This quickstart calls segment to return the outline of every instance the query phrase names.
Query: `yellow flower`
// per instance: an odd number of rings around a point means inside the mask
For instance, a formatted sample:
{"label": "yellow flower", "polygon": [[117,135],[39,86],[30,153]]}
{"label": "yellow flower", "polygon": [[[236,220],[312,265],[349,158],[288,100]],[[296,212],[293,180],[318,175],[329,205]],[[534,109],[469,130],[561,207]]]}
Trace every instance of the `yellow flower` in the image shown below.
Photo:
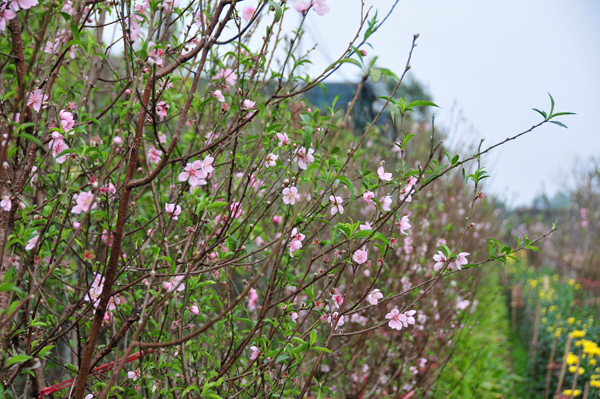
{"label": "yellow flower", "polygon": [[569,285],[573,286],[575,284],[575,280],[573,279],[569,279],[568,282]]}
{"label": "yellow flower", "polygon": [[541,323],[546,324],[547,324],[547,320],[548,321],[546,317],[542,317],[541,319]]}
{"label": "yellow flower", "polygon": [[534,288],[538,285],[538,281],[536,280],[529,280],[528,283],[532,288]]}
{"label": "yellow flower", "polygon": [[566,396],[570,397],[571,395],[574,397],[580,395],[581,391],[577,389],[573,391],[574,390],[569,389],[568,390],[564,390],[563,393]]}
{"label": "yellow flower", "polygon": [[575,322],[575,318],[573,317],[569,317],[571,318],[567,318],[569,319],[567,320],[569,324],[573,324]]}
{"label": "yellow flower", "polygon": [[[576,364],[577,362],[578,357],[572,353],[569,353],[567,357],[567,364],[569,365]],[[573,371],[570,372],[574,372],[574,369]]]}
{"label": "yellow flower", "polygon": [[574,285],[575,290],[576,289],[580,289],[581,288],[581,284],[577,283]]}
{"label": "yellow flower", "polygon": [[596,388],[600,388],[600,381],[596,380],[595,381],[591,381],[590,383],[591,387]]}
{"label": "yellow flower", "polygon": [[569,372],[574,373],[577,371],[580,376],[582,374],[586,371],[581,367],[580,366],[578,370],[576,365],[575,367],[573,364],[573,366],[569,366]]}
{"label": "yellow flower", "polygon": [[585,336],[586,332],[586,331],[579,330],[575,330],[571,333],[574,339],[575,338],[581,338]]}
{"label": "yellow flower", "polygon": [[555,337],[560,337],[561,335],[561,330],[559,327],[556,331],[555,335],[557,336]]}
{"label": "yellow flower", "polygon": [[597,362],[596,359],[590,359],[589,362],[589,364],[593,366],[596,365]]}

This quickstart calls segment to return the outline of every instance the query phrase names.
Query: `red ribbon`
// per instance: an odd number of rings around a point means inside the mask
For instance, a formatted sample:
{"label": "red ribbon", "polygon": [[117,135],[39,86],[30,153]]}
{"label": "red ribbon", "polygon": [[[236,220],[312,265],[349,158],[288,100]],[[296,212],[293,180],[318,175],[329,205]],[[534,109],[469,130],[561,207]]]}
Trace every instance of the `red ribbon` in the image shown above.
{"label": "red ribbon", "polygon": [[[50,387],[45,388],[38,392],[37,398],[40,399],[45,395],[49,395],[55,393],[72,385],[75,379],[73,378],[60,383]],[[104,373],[110,370],[115,365],[115,361],[97,367],[92,370],[90,374]],[[129,363],[134,361],[144,356],[146,354],[142,351],[129,355],[124,363]],[[153,350],[149,348],[148,353],[152,353]]]}

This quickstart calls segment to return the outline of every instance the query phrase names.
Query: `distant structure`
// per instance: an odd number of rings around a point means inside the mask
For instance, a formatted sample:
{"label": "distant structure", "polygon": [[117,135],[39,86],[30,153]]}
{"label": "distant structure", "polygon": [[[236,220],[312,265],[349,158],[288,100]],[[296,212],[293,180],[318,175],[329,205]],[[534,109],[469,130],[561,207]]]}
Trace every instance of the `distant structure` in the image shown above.
{"label": "distant structure", "polygon": [[[352,126],[357,134],[362,134],[365,128],[371,124],[384,105],[386,101],[379,97],[391,94],[396,84],[390,79],[374,82],[370,79],[365,82],[351,114]],[[358,83],[340,82],[324,83],[320,86],[315,87],[307,92],[305,97],[311,105],[319,108],[322,112],[326,112],[336,97],[340,96],[336,104],[336,108],[343,107],[345,113],[358,88]],[[432,101],[430,97],[419,82],[411,80],[401,86],[396,93],[395,99],[404,98],[408,101],[423,100]],[[396,137],[399,132],[399,128],[393,121],[391,115],[391,107],[388,106],[377,121],[375,125],[386,126],[390,140]],[[428,119],[426,108],[421,108],[417,113],[410,116],[417,119]]]}

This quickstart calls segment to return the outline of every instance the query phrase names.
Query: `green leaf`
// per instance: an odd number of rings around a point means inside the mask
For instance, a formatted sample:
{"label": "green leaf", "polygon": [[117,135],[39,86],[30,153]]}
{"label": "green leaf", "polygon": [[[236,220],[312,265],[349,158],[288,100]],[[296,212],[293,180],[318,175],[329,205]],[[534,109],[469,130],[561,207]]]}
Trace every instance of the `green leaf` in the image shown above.
{"label": "green leaf", "polygon": [[347,177],[341,175],[337,178],[349,189],[350,193],[350,204],[348,205],[352,205],[354,201],[355,197],[354,190],[355,192],[354,187],[352,183]]}
{"label": "green leaf", "polygon": [[212,208],[222,207],[227,205],[229,203],[222,201],[216,201],[212,203],[208,206],[209,209]]}
{"label": "green leaf", "polygon": [[18,293],[22,293],[23,291],[19,288],[18,288],[16,284],[9,282],[5,282],[0,284],[0,292],[11,291],[17,292]]}
{"label": "green leaf", "polygon": [[409,140],[415,135],[411,133],[411,134],[406,135],[406,136],[403,141],[402,148],[402,149],[406,149],[406,147],[409,141]]}
{"label": "green leaf", "polygon": [[79,41],[80,34],[78,24],[73,20],[71,20],[70,29],[71,27],[71,32],[75,41]]}
{"label": "green leaf", "polygon": [[531,109],[543,116],[544,119],[547,119],[548,118],[546,113],[545,112],[540,110],[536,108],[533,108]]}
{"label": "green leaf", "polygon": [[304,133],[304,143],[306,150],[306,152],[307,154],[311,146],[312,141],[313,129],[311,126],[305,126]]}
{"label": "green leaf", "polygon": [[185,395],[193,390],[199,393],[201,392],[199,388],[195,385],[190,385],[192,386],[189,386],[182,392],[181,397],[183,398],[187,396]]}
{"label": "green leaf", "polygon": [[38,357],[42,357],[46,355],[53,347],[54,349],[54,345],[48,345],[43,347],[38,354]]}
{"label": "green leaf", "polygon": [[344,58],[334,63],[331,67],[335,66],[336,64],[349,63],[353,64],[359,67],[362,67],[361,63],[358,61],[354,59],[350,58]]}
{"label": "green leaf", "polygon": [[554,107],[555,106],[555,102],[551,94],[548,91],[548,94],[551,100],[551,106],[550,115],[554,114],[553,113]]}
{"label": "green leaf", "polygon": [[408,104],[406,108],[409,109],[414,107],[423,106],[428,106],[439,107],[438,105],[430,101],[422,100],[416,100],[418,101],[414,101]]}
{"label": "green leaf", "polygon": [[324,347],[312,347],[311,349],[319,351],[322,351],[327,353],[331,353],[333,352],[329,349]]}
{"label": "green leaf", "polygon": [[557,125],[568,129],[568,127],[566,125],[561,122],[557,121],[549,121],[549,122]]}
{"label": "green leaf", "polygon": [[552,114],[552,118],[559,116],[570,115],[576,115],[576,113],[570,112],[562,112],[558,113]]}
{"label": "green leaf", "polygon": [[282,14],[282,10],[280,5],[276,2],[272,0],[269,1],[269,6],[271,11],[275,11],[275,18],[274,22],[278,22],[281,18]]}
{"label": "green leaf", "polygon": [[279,363],[290,358],[290,356],[283,354],[279,354],[281,355],[277,356],[275,363]]}
{"label": "green leaf", "polygon": [[14,364],[25,362],[33,358],[34,357],[24,354],[19,354],[17,355],[12,357],[7,361],[6,366],[10,366]]}

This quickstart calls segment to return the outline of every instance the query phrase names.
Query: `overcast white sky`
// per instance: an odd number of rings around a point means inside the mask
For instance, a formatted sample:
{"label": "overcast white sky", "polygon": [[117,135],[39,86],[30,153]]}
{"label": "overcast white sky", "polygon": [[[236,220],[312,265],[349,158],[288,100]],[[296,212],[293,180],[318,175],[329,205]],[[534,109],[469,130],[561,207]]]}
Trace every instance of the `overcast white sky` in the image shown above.
{"label": "overcast white sky", "polygon": [[[571,171],[577,159],[583,162],[592,155],[600,156],[600,132],[595,117],[600,115],[600,2],[596,0],[501,0],[474,1],[464,0],[423,0],[414,2],[400,1],[390,19],[370,41],[374,48],[366,50],[379,57],[379,65],[400,73],[404,67],[413,33],[421,35],[411,63],[413,76],[423,83],[442,109],[436,111],[436,124],[449,124],[459,109],[468,124],[474,127],[473,141],[483,136],[489,145],[527,129],[542,118],[530,108],[549,109],[548,91],[555,97],[557,110],[578,113],[561,119],[570,129],[548,124],[528,136],[506,145],[484,160],[492,173],[489,189],[517,204],[528,203],[544,189],[550,195],[572,183]],[[306,27],[309,32],[304,48],[308,48],[310,41],[318,40],[321,49],[311,58],[317,70],[324,68],[345,48],[354,34],[360,15],[360,0],[326,0],[332,11],[322,17],[310,11]],[[374,6],[382,17],[393,6],[395,0],[365,0],[366,6]],[[333,80],[358,80],[358,68],[348,65]]]}

